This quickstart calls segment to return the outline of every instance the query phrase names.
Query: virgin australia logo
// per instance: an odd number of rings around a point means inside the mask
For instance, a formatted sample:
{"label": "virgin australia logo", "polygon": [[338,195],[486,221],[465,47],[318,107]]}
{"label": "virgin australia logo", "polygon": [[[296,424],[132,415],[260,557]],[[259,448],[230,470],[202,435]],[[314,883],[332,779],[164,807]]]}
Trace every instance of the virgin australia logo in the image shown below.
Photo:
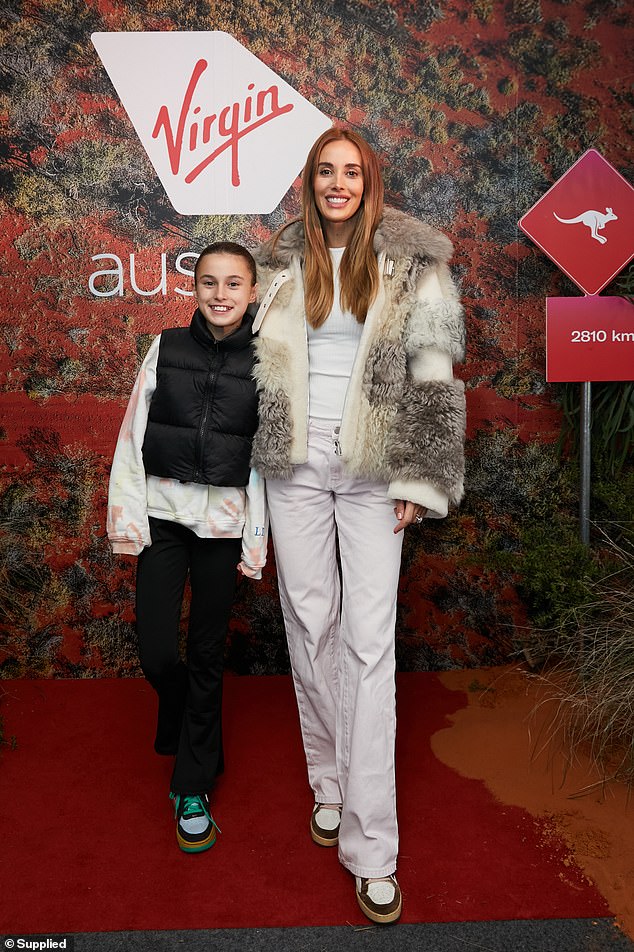
{"label": "virgin australia logo", "polygon": [[[255,83],[248,84],[248,93],[242,101],[223,106],[219,111],[202,115],[201,105],[193,106],[194,97],[200,78],[208,67],[208,62],[202,58],[196,63],[189,82],[175,124],[166,105],[161,105],[151,137],[158,140],[163,133],[172,173],[176,177],[180,172],[184,149],[196,157],[194,166],[184,175],[185,183],[190,184],[224,152],[229,149],[231,157],[231,185],[237,188],[240,184],[238,144],[240,140],[266,123],[292,111],[296,107],[291,103],[280,105],[278,84],[273,84],[267,89],[255,91]],[[199,160],[201,150],[205,157]]]}
{"label": "virgin australia logo", "polygon": [[264,213],[273,211],[297,176],[312,142],[331,124],[330,120],[228,34],[220,32],[200,33],[96,33],[91,37],[115,88],[174,208],[183,214],[223,214]]}

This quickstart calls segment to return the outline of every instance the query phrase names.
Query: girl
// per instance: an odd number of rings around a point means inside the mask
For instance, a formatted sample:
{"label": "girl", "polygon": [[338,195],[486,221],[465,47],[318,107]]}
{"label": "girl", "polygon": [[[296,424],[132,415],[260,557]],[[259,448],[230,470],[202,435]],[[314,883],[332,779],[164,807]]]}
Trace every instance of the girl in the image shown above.
{"label": "girl", "polygon": [[261,287],[268,287],[259,310],[256,376],[260,393],[260,425],[254,441],[252,463],[265,478],[283,609],[310,782],[315,802],[310,821],[311,839],[323,846],[338,846],[339,860],[356,878],[356,896],[365,915],[380,924],[397,920],[402,910],[401,890],[395,877],[398,843],[394,765],[395,723],[395,619],[403,528],[424,518],[440,518],[462,497],[463,471],[464,397],[462,382],[452,379],[452,360],[463,358],[463,316],[446,263],[452,251],[450,242],[431,227],[383,205],[383,187],[377,158],[365,141],[355,133],[334,128],[324,133],[311,148],[303,174],[301,218],[286,225],[259,253]]}
{"label": "girl", "polygon": [[[158,721],[154,747],[159,754],[176,754],[170,794],[175,804],[177,842],[186,853],[207,850],[216,840],[216,826],[209,808],[208,791],[223,768],[221,721],[223,657],[228,624],[234,593],[237,567],[242,574],[259,579],[265,562],[268,528],[263,483],[250,466],[251,444],[257,421],[257,398],[253,378],[253,319],[247,308],[256,301],[256,264],[248,251],[236,243],[222,242],[207,246],[196,261],[193,292],[198,305],[189,327],[165,330],[152,344],[140,370],[119,435],[110,477],[107,531],[115,553],[137,555],[136,613],[140,660],[144,673],[158,695]],[[179,659],[178,641],[184,586],[189,573],[191,596],[186,663]]]}

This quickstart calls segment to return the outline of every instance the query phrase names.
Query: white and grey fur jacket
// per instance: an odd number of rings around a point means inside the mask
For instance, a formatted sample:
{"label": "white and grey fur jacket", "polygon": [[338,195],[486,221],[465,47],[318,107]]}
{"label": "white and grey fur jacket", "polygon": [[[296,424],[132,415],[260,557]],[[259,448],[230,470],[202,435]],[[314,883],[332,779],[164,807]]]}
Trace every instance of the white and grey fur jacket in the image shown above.
{"label": "white and grey fur jacket", "polygon": [[[453,250],[450,240],[430,226],[396,210],[387,207],[374,237],[380,276],[380,289],[368,312],[347,392],[340,434],[341,453],[348,473],[388,483],[388,497],[413,501],[427,508],[429,517],[442,517],[463,495],[465,407],[463,382],[453,378],[452,363],[464,358],[464,316],[447,264]],[[257,254],[259,287],[266,290],[253,328],[259,328],[255,377],[258,385],[260,424],[253,443],[252,464],[266,478],[290,478],[295,465],[306,462],[308,414],[308,348],[305,322],[302,265],[304,250],[304,224],[296,221],[283,232],[273,255],[271,241],[262,246]]]}

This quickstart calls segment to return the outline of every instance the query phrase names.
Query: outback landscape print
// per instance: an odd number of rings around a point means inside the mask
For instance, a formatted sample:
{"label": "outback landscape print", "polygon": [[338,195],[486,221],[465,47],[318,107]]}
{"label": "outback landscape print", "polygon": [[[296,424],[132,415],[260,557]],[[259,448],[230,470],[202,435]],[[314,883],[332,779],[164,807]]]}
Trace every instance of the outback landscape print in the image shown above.
{"label": "outback landscape print", "polygon": [[[571,389],[545,381],[545,298],[582,293],[516,226],[519,219],[587,149],[596,148],[629,182],[634,182],[632,70],[627,55],[634,45],[631,5],[625,0],[447,0],[413,3],[402,0],[285,0],[153,0],[123,3],[116,0],[10,0],[0,13],[1,148],[0,467],[0,603],[3,612],[0,672],[4,678],[138,676],[134,627],[134,559],[111,554],[105,531],[106,484],[116,437],[136,372],[152,338],[165,327],[190,323],[190,258],[212,240],[233,239],[254,247],[299,210],[299,177],[273,212],[256,215],[182,215],[174,210],[91,41],[92,33],[142,31],[222,31],[229,34],[332,121],[362,133],[382,158],[387,203],[428,221],[451,237],[455,250],[452,266],[464,300],[468,335],[467,361],[456,369],[468,388],[468,463],[465,502],[445,520],[408,529],[405,540],[397,633],[397,656],[400,670],[442,670],[502,663],[529,653],[537,631],[557,621],[558,579],[588,556],[577,542],[578,471],[574,433],[565,429]],[[289,670],[272,553],[262,582],[241,581],[227,648],[227,665],[237,673],[282,673]],[[616,494],[607,465],[593,486],[593,517],[600,522],[627,518],[634,482],[626,468]]]}

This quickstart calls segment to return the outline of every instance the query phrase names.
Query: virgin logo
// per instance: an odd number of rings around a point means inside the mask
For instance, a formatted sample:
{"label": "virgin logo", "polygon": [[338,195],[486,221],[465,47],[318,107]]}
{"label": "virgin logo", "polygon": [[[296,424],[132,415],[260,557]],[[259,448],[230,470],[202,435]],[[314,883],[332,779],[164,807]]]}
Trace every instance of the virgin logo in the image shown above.
{"label": "virgin logo", "polygon": [[231,183],[235,188],[240,186],[239,158],[238,145],[240,140],[265,124],[293,110],[293,104],[279,105],[279,86],[275,83],[267,89],[256,91],[255,82],[248,85],[248,94],[242,102],[235,102],[207,115],[202,114],[202,105],[193,105],[195,93],[201,77],[208,68],[208,62],[202,58],[196,63],[190,79],[177,117],[174,124],[167,105],[161,106],[152,134],[152,139],[158,139],[163,133],[173,176],[180,174],[184,147],[189,151],[191,157],[206,153],[202,159],[194,159],[196,164],[184,175],[185,183],[190,184],[228,149],[231,156]]}
{"label": "virgin logo", "polygon": [[301,169],[312,142],[331,124],[329,119],[227,33],[217,32],[95,33],[91,38],[121,101],[174,208],[183,215],[269,213],[279,204]]}

